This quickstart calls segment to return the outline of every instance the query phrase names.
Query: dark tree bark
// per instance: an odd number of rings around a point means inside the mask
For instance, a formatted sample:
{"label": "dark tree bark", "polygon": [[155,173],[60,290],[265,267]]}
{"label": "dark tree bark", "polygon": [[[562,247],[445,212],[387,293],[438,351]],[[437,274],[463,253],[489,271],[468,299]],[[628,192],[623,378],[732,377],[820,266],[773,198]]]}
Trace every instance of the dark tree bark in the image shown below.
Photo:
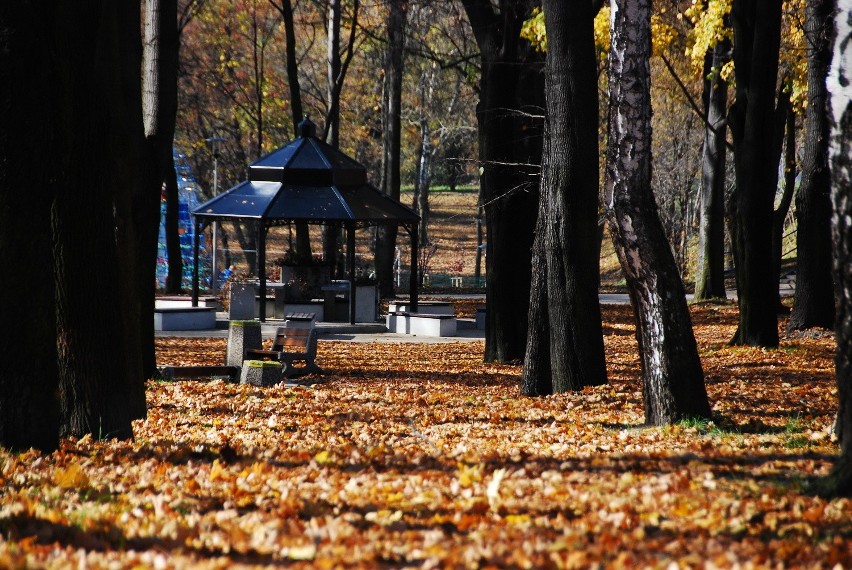
{"label": "dark tree bark", "polygon": [[[383,125],[382,192],[398,201],[400,197],[401,183],[401,115],[405,36],[408,3],[404,0],[389,0],[387,26],[388,44],[385,59]],[[397,226],[379,226],[376,235],[376,273],[380,296],[385,297],[392,297],[395,291],[393,269],[398,231]]]}
{"label": "dark tree bark", "polygon": [[721,68],[729,60],[730,42],[726,40],[718,43],[708,52],[705,65],[704,96],[707,122],[702,153],[702,179],[700,209],[698,257],[694,296],[696,300],[719,299],[726,298],[724,271],[724,204],[726,160],[726,121],[728,84],[721,76]]}
{"label": "dark tree bark", "polygon": [[[595,245],[598,240],[598,103],[596,58],[593,30],[594,15],[592,3],[569,5],[559,0],[545,0],[543,6],[548,42],[546,65],[546,88],[547,111],[538,220],[533,254],[534,264],[527,346],[522,392],[530,396],[578,389],[607,382],[598,291],[599,259]],[[549,364],[535,362],[540,358],[549,359]]]}
{"label": "dark tree bark", "polygon": [[[852,101],[852,91],[849,80],[849,71],[852,67],[852,1],[838,0],[832,65],[827,82],[829,97],[828,102],[830,130],[829,164],[831,168],[833,213],[832,220],[832,236],[834,248],[833,274],[835,279],[835,295],[837,311],[835,326],[837,349],[835,364],[838,389],[839,408],[837,426],[841,452],[830,474],[819,483],[818,490],[826,496],[852,496],[852,273],[848,270],[852,262]],[[828,28],[834,29],[830,19],[833,10],[828,10]]]}
{"label": "dark tree bark", "polygon": [[710,417],[710,409],[682,282],[657,213],[651,182],[650,19],[650,0],[615,0],[611,3],[612,17],[609,78],[610,104],[607,163],[607,192],[610,197],[607,213],[615,246],[626,280],[637,323],[636,332],[641,359],[646,423],[656,425],[671,423],[687,417]]}
{"label": "dark tree bark", "polygon": [[782,194],[778,206],[773,213],[772,245],[773,265],[772,275],[775,280],[776,307],[779,315],[788,313],[787,307],[782,304],[780,294],[780,274],[783,255],[783,240],[785,223],[795,192],[795,184],[797,176],[796,151],[796,116],[789,99],[789,94],[785,94],[783,98],[779,96],[779,102],[784,101],[783,116],[780,110],[776,110],[780,124],[782,117],[785,126],[781,128],[781,133],[777,134],[778,138],[784,140],[783,170],[784,174]]}
{"label": "dark tree bark", "polygon": [[522,0],[504,0],[494,3],[488,0],[463,0],[481,55],[480,99],[477,108],[479,139],[479,157],[481,165],[480,190],[486,223],[486,301],[487,307],[485,361],[503,362],[521,360],[525,354],[531,278],[531,253],[538,208],[538,172],[542,150],[541,119],[530,115],[540,113],[544,105],[541,59],[520,36],[521,25],[529,16],[534,2]]}
{"label": "dark tree bark", "polygon": [[328,0],[327,48],[328,63],[327,72],[327,112],[324,137],[327,143],[336,148],[339,144],[339,90],[335,89],[341,70],[340,43],[341,21],[341,0]]}
{"label": "dark tree bark", "polygon": [[59,417],[57,352],[51,213],[54,198],[60,187],[61,166],[55,159],[60,148],[56,128],[60,117],[53,78],[63,63],[50,57],[53,50],[52,37],[43,33],[56,27],[54,7],[47,2],[24,1],[0,3],[0,267],[26,269],[24,279],[9,275],[0,288],[0,322],[5,329],[0,336],[0,446],[14,450],[23,450],[33,447],[49,452],[58,447]]}
{"label": "dark tree bark", "polygon": [[[359,6],[359,0],[355,0],[353,4],[353,13],[345,59],[341,57],[340,47],[341,19],[341,0],[328,0],[327,50],[328,59],[327,76],[327,109],[324,127],[323,138],[330,146],[339,147],[340,98],[347,70],[353,56]],[[337,254],[340,243],[342,227],[337,224],[329,224],[324,226],[323,237],[323,246],[325,261],[331,266],[332,278],[336,278],[344,273],[343,265],[338,263]]]}
{"label": "dark tree bark", "polygon": [[551,356],[550,327],[547,303],[547,263],[545,249],[545,226],[547,222],[547,207],[545,199],[541,199],[532,256],[532,277],[528,323],[529,327],[520,392],[527,396],[544,396],[554,394],[554,389],[551,368]]}
{"label": "dark tree bark", "polygon": [[801,330],[813,327],[831,328],[834,323],[835,310],[831,274],[831,204],[830,195],[831,179],[828,160],[829,122],[826,106],[827,93],[826,82],[831,56],[830,29],[834,4],[833,0],[809,0],[806,4],[806,19],[805,26],[808,49],[808,105],[805,112],[805,136],[802,160],[802,180],[796,196],[797,242],[797,269],[793,306],[788,325],[788,330]]}
{"label": "dark tree bark", "polygon": [[[56,303],[62,408],[61,432],[78,436],[88,433],[101,437],[131,438],[131,420],[145,401],[127,330],[128,321],[124,308],[134,305],[127,295],[139,292],[132,282],[137,267],[133,255],[143,253],[127,236],[134,226],[131,220],[134,199],[144,192],[142,170],[144,137],[141,112],[141,93],[138,71],[141,65],[139,6],[104,1],[80,5],[60,5],[57,9],[57,26],[41,36],[53,38],[64,65],[55,75],[52,90],[62,104],[58,133],[59,147],[56,158],[62,165],[63,171],[53,217],[55,247]],[[128,247],[119,254],[117,241]]]}
{"label": "dark tree bark", "polygon": [[729,114],[734,150],[736,186],[731,200],[733,224],[732,242],[735,260],[739,311],[739,327],[731,343],[775,348],[778,344],[776,279],[772,276],[772,225],[778,161],[773,146],[775,111],[775,96],[780,38],[781,0],[734,0],[731,13],[734,36],[734,57],[736,80],[736,99]]}

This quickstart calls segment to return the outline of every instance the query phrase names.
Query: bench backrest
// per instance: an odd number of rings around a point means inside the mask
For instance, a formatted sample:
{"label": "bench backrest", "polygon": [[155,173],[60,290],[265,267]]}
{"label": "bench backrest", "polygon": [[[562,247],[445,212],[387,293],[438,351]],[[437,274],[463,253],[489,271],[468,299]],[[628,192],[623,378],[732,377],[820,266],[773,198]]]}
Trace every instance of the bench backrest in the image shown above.
{"label": "bench backrest", "polygon": [[308,348],[312,330],[308,328],[289,328],[281,327],[277,329],[272,349],[278,351],[292,351],[297,348],[302,352],[306,352]]}

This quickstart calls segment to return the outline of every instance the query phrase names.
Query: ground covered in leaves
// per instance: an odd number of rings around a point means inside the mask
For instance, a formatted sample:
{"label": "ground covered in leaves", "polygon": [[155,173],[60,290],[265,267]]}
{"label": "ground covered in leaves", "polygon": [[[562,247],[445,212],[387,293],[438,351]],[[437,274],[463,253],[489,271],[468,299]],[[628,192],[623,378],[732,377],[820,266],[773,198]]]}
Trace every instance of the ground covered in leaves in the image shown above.
{"label": "ground covered in leaves", "polygon": [[[242,566],[483,568],[852,567],[852,500],[816,498],[807,492],[808,479],[827,472],[838,449],[828,433],[836,405],[830,334],[817,332],[785,337],[779,350],[726,347],[735,325],[734,307],[693,306],[697,337],[716,419],[660,428],[644,428],[636,344],[628,308],[605,308],[605,334],[610,384],[578,393],[529,400],[518,396],[519,367],[482,364],[482,343],[378,345],[320,341],[318,362],[329,372],[314,387],[251,387],[215,382],[150,382],[148,419],[135,423],[135,442],[69,440],[54,454],[0,452],[0,567],[184,567],[225,568]],[[221,363],[225,351],[222,339],[158,339],[160,364]]]}

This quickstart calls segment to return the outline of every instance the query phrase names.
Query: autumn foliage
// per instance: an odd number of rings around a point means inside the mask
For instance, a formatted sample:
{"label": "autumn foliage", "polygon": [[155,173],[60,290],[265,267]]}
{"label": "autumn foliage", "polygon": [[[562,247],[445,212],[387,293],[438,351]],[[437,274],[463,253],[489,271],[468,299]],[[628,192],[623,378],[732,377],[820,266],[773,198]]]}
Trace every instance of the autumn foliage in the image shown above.
{"label": "autumn foliage", "polygon": [[[518,396],[519,367],[483,364],[481,342],[442,344],[367,344],[320,341],[318,362],[329,372],[311,386],[262,388],[207,382],[148,383],[148,420],[136,422],[134,442],[67,440],[55,454],[0,452],[0,567],[183,567],[222,568],[238,566],[479,568],[694,567],[851,567],[852,559],[852,503],[847,498],[825,501],[806,492],[809,477],[826,473],[838,449],[828,433],[836,406],[832,334],[815,331],[783,339],[779,350],[726,346],[737,321],[733,306],[691,307],[715,419],[659,428],[643,428],[637,350],[628,307],[603,309],[610,385],[534,400]],[[160,364],[221,364],[226,346],[222,339],[157,339]]]}

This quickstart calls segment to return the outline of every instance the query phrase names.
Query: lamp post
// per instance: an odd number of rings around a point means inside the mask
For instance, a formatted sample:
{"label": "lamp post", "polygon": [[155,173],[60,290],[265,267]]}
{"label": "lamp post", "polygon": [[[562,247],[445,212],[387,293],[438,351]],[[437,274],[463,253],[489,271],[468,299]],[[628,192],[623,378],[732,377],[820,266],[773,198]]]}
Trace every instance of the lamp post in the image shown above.
{"label": "lamp post", "polygon": [[[212,294],[216,294],[218,289],[217,253],[218,237],[218,222],[214,221],[212,228],[211,275],[211,283],[210,288]],[[224,142],[223,138],[217,136],[206,139],[206,143],[210,146],[213,158],[213,196],[218,196],[218,160],[220,156],[220,145]]]}

